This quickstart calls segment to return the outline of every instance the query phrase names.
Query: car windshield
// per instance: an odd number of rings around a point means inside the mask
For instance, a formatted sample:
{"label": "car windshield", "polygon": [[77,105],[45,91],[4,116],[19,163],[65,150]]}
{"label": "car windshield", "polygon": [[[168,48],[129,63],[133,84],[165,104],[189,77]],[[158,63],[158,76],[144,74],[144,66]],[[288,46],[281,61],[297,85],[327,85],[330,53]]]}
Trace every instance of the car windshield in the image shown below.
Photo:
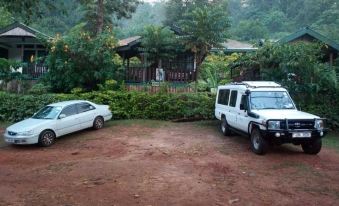
{"label": "car windshield", "polygon": [[49,106],[47,106],[43,108],[32,117],[32,118],[37,119],[55,119],[58,114],[60,113],[61,109],[61,107]]}
{"label": "car windshield", "polygon": [[262,92],[251,92],[251,99],[250,101],[251,109],[258,109],[256,110],[265,109],[295,109],[295,107],[291,98],[290,97],[287,92],[283,91],[266,91]]}

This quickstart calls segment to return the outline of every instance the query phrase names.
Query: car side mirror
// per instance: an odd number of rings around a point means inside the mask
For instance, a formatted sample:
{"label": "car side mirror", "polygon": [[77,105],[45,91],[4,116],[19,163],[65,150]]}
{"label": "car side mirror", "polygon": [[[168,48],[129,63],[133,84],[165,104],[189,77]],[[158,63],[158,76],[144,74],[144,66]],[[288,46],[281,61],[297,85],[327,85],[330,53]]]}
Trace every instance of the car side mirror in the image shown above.
{"label": "car side mirror", "polygon": [[59,119],[62,119],[66,117],[68,115],[64,114],[60,114],[59,117]]}

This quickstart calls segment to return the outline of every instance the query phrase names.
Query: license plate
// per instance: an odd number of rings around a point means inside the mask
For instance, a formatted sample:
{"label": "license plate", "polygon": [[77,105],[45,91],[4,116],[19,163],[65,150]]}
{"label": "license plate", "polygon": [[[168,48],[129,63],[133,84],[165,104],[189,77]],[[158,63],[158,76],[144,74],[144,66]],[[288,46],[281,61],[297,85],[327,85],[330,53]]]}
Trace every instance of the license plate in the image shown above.
{"label": "license plate", "polygon": [[294,138],[298,138],[311,137],[311,132],[294,132],[296,133],[292,133],[292,137]]}
{"label": "license plate", "polygon": [[13,143],[14,143],[14,139],[8,138],[4,140],[6,141],[4,142]]}

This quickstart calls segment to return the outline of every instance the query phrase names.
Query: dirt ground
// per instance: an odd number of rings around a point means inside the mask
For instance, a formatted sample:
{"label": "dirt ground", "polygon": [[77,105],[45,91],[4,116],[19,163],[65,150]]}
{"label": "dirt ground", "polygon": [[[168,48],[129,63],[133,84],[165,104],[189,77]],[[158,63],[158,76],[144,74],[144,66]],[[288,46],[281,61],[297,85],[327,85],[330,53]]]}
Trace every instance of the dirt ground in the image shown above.
{"label": "dirt ground", "polygon": [[44,205],[48,206],[95,205],[121,206],[138,205],[147,206],[186,205],[196,206],[201,205],[246,205],[339,205],[339,153],[332,149],[325,148],[316,156],[304,154],[299,146],[288,145],[274,148],[266,156],[257,156],[250,151],[248,139],[236,136],[223,137],[218,130],[215,122],[176,123],[153,121],[134,120],[136,121],[111,121],[104,129],[97,131],[87,130],[61,138],[51,148],[40,148],[36,146],[7,146],[0,148],[0,205]]}

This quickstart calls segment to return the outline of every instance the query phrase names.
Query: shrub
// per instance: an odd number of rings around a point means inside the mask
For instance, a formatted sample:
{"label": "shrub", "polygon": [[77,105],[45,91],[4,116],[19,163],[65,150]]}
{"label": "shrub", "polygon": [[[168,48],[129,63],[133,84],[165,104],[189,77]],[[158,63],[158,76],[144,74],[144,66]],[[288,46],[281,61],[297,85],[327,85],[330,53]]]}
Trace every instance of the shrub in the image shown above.
{"label": "shrub", "polygon": [[31,89],[30,88],[28,92],[31,94],[45,94],[49,92],[50,90],[50,86],[47,86],[43,84],[39,83],[38,84],[34,84]]}
{"label": "shrub", "polygon": [[137,119],[135,118],[146,119],[173,120],[182,119],[212,119],[214,116],[214,104],[215,96],[207,93],[173,94],[157,93],[159,94],[152,94],[141,92],[130,92],[110,91],[97,91],[84,93],[62,94],[28,95],[20,95],[1,92],[0,95],[0,102],[3,102],[0,106],[0,121],[19,121],[31,116],[35,112],[42,107],[53,102],[77,99],[89,100],[98,104],[108,104],[113,114],[113,119]]}

